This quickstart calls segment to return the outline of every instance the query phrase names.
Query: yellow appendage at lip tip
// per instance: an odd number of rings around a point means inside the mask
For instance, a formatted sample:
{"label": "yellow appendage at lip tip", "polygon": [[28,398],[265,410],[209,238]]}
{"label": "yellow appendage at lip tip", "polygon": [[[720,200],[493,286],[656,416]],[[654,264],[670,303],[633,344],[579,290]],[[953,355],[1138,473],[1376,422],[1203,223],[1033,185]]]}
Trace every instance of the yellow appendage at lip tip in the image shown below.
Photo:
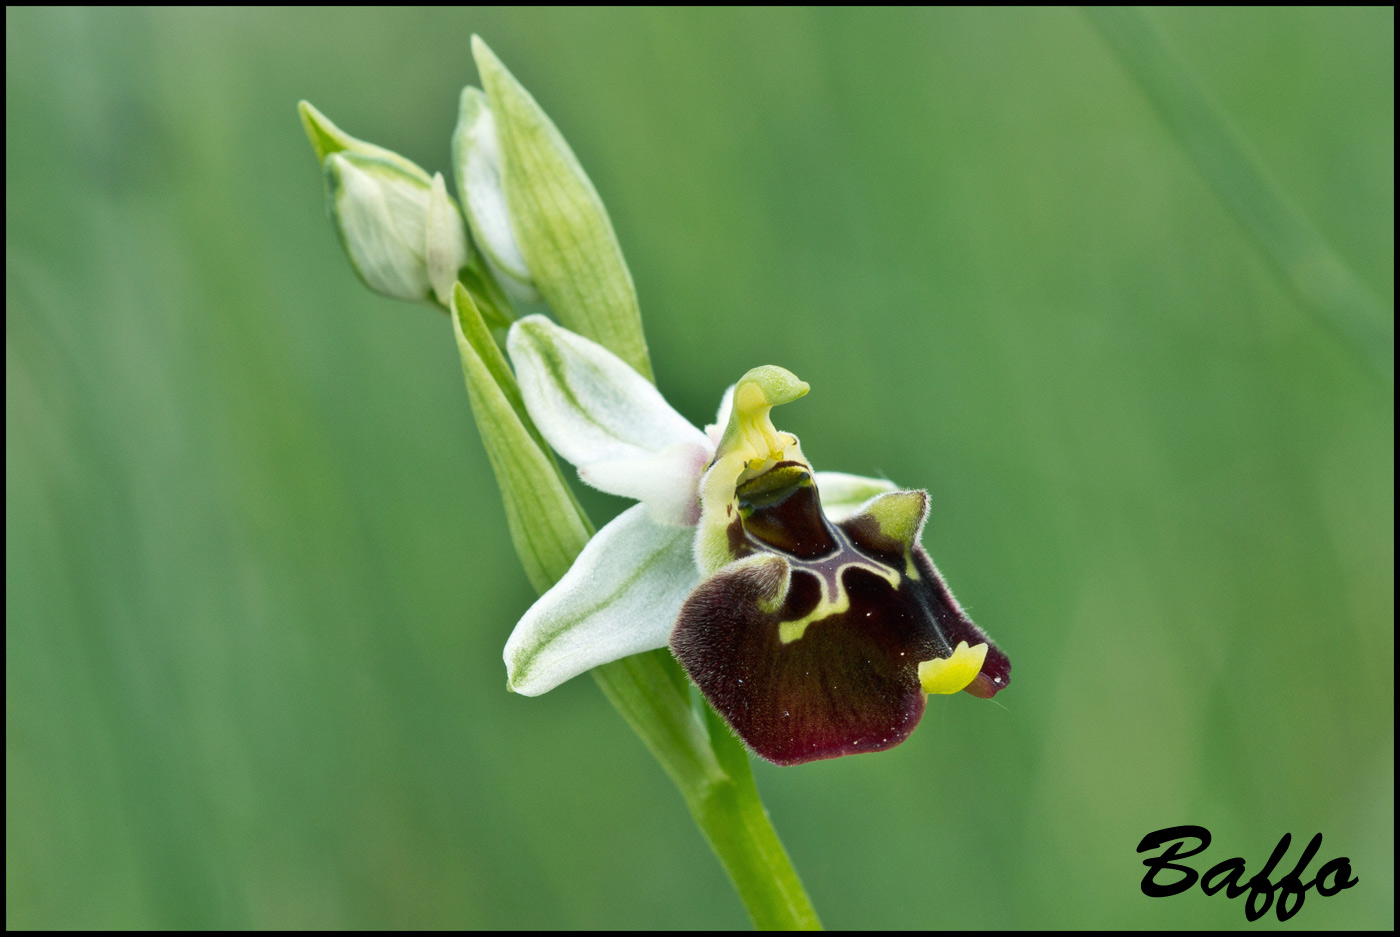
{"label": "yellow appendage at lip tip", "polygon": [[988,651],[988,644],[982,643],[970,648],[966,640],[958,643],[950,658],[929,660],[919,663],[918,673],[924,692],[930,694],[952,694],[965,689],[980,672]]}

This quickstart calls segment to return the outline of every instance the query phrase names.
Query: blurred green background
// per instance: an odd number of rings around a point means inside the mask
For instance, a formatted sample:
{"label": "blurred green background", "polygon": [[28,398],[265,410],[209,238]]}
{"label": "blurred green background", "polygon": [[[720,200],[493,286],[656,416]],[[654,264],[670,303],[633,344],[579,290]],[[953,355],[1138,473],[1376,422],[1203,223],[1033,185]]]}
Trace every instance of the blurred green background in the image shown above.
{"label": "blurred green background", "polygon": [[[1255,871],[1284,832],[1325,834],[1320,859],[1349,855],[1361,884],[1333,899],[1310,898],[1293,926],[1393,927],[1393,395],[1290,296],[1079,11],[75,11],[6,9],[6,924],[11,927],[743,927],[748,919],[661,770],[586,678],[534,700],[507,694],[500,649],[532,595],[515,558],[466,396],[446,316],[368,294],[353,277],[324,214],[320,176],[293,107],[305,96],[349,131],[445,171],[459,88],[476,80],[467,37],[480,31],[560,125],[606,200],[635,276],[661,388],[688,417],[705,423],[725,386],[756,363],[785,364],[814,388],[781,416],[818,467],[882,474],[933,494],[926,545],[970,611],[1013,657],[1015,681],[997,702],[937,697],[911,741],[891,752],[782,769],[758,765],[759,786],[825,921],[831,927],[1244,926],[1242,900],[1143,897],[1138,839],[1169,824],[1204,824],[1217,838],[1197,868],[1240,854]],[[1155,11],[1150,16],[1217,96],[1278,183],[1387,307],[1393,305],[1394,10]],[[598,522],[624,503],[585,494]]]}

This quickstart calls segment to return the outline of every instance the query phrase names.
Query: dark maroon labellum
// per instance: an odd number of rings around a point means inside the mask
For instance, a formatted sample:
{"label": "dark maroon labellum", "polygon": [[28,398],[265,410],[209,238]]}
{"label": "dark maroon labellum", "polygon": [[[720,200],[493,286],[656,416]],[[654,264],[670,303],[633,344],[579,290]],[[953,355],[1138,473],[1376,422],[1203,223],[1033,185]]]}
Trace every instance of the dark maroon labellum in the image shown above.
{"label": "dark maroon labellum", "polygon": [[959,642],[988,645],[986,658],[966,692],[988,699],[1009,683],[1010,661],[962,611],[918,541],[927,505],[926,493],[898,492],[883,497],[908,515],[906,523],[895,523],[872,502],[863,513],[834,525],[825,516],[809,470],[800,462],[784,462],[738,488],[739,516],[732,522],[729,541],[735,560],[700,585],[682,607],[669,645],[709,701],[756,754],[783,765],[889,748],[906,739],[924,713],[925,697],[918,670],[920,662],[950,657]]}

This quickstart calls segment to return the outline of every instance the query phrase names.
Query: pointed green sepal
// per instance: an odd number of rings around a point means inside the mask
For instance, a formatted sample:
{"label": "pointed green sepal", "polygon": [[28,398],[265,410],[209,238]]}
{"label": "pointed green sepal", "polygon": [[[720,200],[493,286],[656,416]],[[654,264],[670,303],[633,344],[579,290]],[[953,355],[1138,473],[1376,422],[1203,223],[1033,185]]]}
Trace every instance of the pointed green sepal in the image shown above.
{"label": "pointed green sepal", "polygon": [[306,100],[298,102],[298,112],[304,129],[316,155],[318,163],[324,164],[327,157],[335,153],[346,152],[383,159],[396,165],[425,184],[430,182],[430,175],[414,162],[392,151],[352,136],[342,130]]}
{"label": "pointed green sepal", "polygon": [[513,76],[478,36],[471,41],[500,146],[501,174],[510,226],[534,283],[564,325],[611,350],[649,380],[653,377],[633,282],[602,200],[562,135],[526,89]]}

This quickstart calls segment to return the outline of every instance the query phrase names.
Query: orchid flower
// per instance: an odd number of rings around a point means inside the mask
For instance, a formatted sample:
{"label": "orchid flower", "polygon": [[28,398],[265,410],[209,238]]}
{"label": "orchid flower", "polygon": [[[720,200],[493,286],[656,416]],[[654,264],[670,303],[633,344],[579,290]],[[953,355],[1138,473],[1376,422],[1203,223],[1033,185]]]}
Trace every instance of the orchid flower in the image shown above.
{"label": "orchid flower", "polygon": [[[511,540],[532,585],[542,594],[517,625],[504,648],[509,689],[535,697],[590,669],[604,693],[668,773],[757,926],[766,929],[818,929],[820,921],[762,804],[744,747],[774,763],[789,764],[889,748],[910,735],[932,693],[990,697],[1007,685],[1010,662],[960,609],[919,543],[929,497],[880,479],[813,470],[794,437],[773,427],[771,409],[805,395],[809,386],[778,366],[755,367],[724,393],[715,424],[699,429],[675,411],[655,388],[636,290],[603,201],[567,142],[541,106],[479,37],[471,38],[482,87],[463,89],[452,147],[453,199],[443,173],[431,174],[397,153],[347,134],[306,101],[297,106],[325,180],[328,213],[353,269],[370,288],[393,298],[430,304],[448,312],[475,421],[500,492]],[[596,533],[548,447],[552,446],[592,487],[639,501]],[[518,320],[514,300],[544,302],[561,325],[538,314]],[[710,703],[700,706],[682,670]]]}
{"label": "orchid flower", "polygon": [[593,667],[636,653],[667,646],[718,713],[753,752],[780,765],[890,748],[908,737],[924,712],[926,695],[965,692],[988,699],[1008,684],[1010,661],[963,612],[919,542],[928,511],[927,492],[899,489],[887,480],[813,470],[793,435],[775,430],[769,411],[806,395],[809,386],[780,366],[753,368],[723,395],[715,424],[700,430],[675,411],[651,383],[609,350],[538,315],[513,324],[507,344],[526,409],[545,439],[594,488],[638,500],[590,539],[567,573],[526,612],[506,643],[504,655],[511,690],[534,697]]}

